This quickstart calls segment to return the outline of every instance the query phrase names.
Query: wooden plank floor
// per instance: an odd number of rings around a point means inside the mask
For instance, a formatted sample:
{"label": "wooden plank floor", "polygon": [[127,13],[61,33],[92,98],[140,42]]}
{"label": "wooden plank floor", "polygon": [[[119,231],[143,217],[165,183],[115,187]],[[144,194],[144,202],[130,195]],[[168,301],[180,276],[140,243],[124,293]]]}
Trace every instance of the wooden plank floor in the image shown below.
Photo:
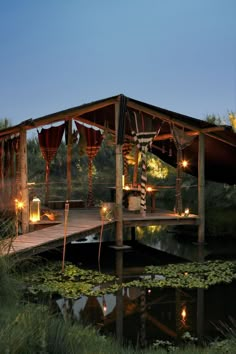
{"label": "wooden plank floor", "polygon": [[[10,250],[10,254],[20,256],[27,256],[41,253],[47,250],[62,246],[64,241],[65,228],[63,218],[63,211],[61,211],[61,217],[58,224],[24,234],[17,237],[15,239]],[[67,238],[67,242],[78,240],[78,239],[97,232],[100,232],[102,225],[98,209],[71,209],[69,212],[68,223],[66,231]],[[141,226],[158,225],[162,224],[169,225],[186,225],[193,224],[197,225],[198,221],[198,215],[191,215],[188,217],[181,217],[171,212],[165,211],[158,211],[154,213],[149,213],[144,217],[139,214],[141,213],[129,212],[124,212],[123,215],[124,226],[129,227]],[[104,229],[115,228],[115,221],[105,221],[103,225]]]}

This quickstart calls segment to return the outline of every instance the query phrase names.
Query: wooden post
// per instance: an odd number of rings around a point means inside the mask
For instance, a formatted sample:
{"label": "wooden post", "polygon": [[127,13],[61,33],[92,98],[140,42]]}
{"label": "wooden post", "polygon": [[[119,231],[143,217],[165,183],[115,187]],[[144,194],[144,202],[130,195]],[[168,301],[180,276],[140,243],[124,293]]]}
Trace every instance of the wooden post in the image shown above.
{"label": "wooden post", "polygon": [[119,103],[118,101],[115,105],[115,115],[116,137],[116,150],[115,148],[116,154],[116,214],[117,218],[116,223],[116,246],[118,247],[122,247],[123,245],[123,193],[122,184],[123,166],[122,145],[118,145],[117,142],[118,135],[119,117]]}
{"label": "wooden post", "polygon": [[139,150],[136,146],[135,155],[135,163],[133,171],[133,187],[137,187],[138,183],[138,162],[139,154]]}
{"label": "wooden post", "polygon": [[67,190],[66,199],[69,200],[71,199],[71,187],[72,189],[71,182],[71,170],[72,152],[72,120],[69,120],[68,122],[68,126],[67,145]]}
{"label": "wooden post", "polygon": [[[123,340],[123,326],[124,308],[124,304],[123,291],[121,287],[116,293],[116,338],[119,343],[122,344]],[[118,278],[118,283],[122,285],[123,279],[123,250],[117,250],[116,253],[116,275]]]}
{"label": "wooden post", "polygon": [[198,162],[198,213],[199,217],[198,236],[198,243],[204,243],[205,239],[205,143],[204,134],[200,132],[199,137],[199,141]]}
{"label": "wooden post", "polygon": [[27,145],[26,130],[22,128],[20,131],[20,190],[18,198],[19,198],[23,201],[24,205],[23,209],[22,210],[22,232],[23,234],[28,232],[29,230],[29,205],[28,184],[27,186],[28,178],[27,157]]}

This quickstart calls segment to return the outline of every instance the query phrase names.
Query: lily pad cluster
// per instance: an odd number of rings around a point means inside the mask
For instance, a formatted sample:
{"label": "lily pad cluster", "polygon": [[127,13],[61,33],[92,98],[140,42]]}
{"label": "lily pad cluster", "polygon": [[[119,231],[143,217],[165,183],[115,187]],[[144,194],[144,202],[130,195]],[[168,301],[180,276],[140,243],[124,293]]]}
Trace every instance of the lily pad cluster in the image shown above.
{"label": "lily pad cluster", "polygon": [[42,267],[38,270],[24,274],[23,279],[28,292],[32,294],[45,293],[57,294],[63,297],[75,299],[83,295],[90,296],[98,296],[103,294],[115,292],[118,288],[115,283],[116,277],[108,274],[104,274],[97,271],[82,269],[72,264],[66,264],[65,267],[64,272],[61,271],[61,263],[48,263],[47,265]]}
{"label": "lily pad cluster", "polygon": [[145,268],[145,274],[150,275],[150,279],[146,279],[142,283],[162,287],[183,288],[202,288],[206,289],[214,285],[222,283],[231,283],[236,277],[236,262],[224,261],[219,261],[208,261],[200,263],[195,262],[191,263],[171,264],[164,266],[149,266]]}
{"label": "lily pad cluster", "polygon": [[61,271],[61,264],[57,263],[50,263],[37,270],[24,275],[24,281],[29,292],[33,294],[41,293],[46,293],[57,294],[63,297],[75,299],[81,296],[100,296],[110,293],[114,293],[121,288],[135,287],[150,288],[156,287],[185,288],[189,289],[196,288],[201,288],[206,289],[211,286],[222,283],[230,283],[236,279],[236,262],[222,261],[209,261],[200,263],[190,263],[172,264],[164,266],[149,266],[144,269],[144,273],[134,280],[126,283],[122,283],[114,276],[108,274],[104,274],[97,271],[81,269],[74,265],[70,264],[66,264],[64,272]]}

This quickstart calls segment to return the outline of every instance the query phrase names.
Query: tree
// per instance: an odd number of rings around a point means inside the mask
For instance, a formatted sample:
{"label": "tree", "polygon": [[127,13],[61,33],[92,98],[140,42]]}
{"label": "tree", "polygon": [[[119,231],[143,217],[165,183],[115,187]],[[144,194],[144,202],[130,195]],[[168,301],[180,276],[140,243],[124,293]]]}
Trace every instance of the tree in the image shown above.
{"label": "tree", "polygon": [[0,121],[0,130],[7,128],[11,126],[11,123],[10,119],[6,118],[1,118]]}

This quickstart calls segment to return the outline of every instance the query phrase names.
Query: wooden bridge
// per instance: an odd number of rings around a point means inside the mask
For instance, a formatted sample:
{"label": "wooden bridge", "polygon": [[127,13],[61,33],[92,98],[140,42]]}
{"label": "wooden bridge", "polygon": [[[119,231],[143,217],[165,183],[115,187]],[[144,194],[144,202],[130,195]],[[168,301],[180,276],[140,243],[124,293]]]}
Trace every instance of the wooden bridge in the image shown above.
{"label": "wooden bridge", "polygon": [[[111,229],[111,231],[114,235],[115,229],[115,220],[110,221],[102,220],[98,208],[94,209],[71,209],[69,213],[67,225],[65,225],[63,211],[61,211],[61,215],[59,220],[55,222],[43,221],[35,223],[33,226],[34,231],[24,234],[14,238],[9,246],[9,247],[2,248],[2,253],[5,254],[16,255],[20,257],[24,257],[42,253],[48,250],[63,246],[65,235],[66,237],[66,242],[69,243],[84,237],[95,233],[99,233],[104,230]],[[123,214],[123,223],[124,227],[129,227],[134,230],[136,226],[167,225],[198,225],[198,216],[191,214],[187,217],[181,216],[169,211],[163,211],[156,210],[156,213],[149,213],[144,217],[137,213],[125,211]]]}

